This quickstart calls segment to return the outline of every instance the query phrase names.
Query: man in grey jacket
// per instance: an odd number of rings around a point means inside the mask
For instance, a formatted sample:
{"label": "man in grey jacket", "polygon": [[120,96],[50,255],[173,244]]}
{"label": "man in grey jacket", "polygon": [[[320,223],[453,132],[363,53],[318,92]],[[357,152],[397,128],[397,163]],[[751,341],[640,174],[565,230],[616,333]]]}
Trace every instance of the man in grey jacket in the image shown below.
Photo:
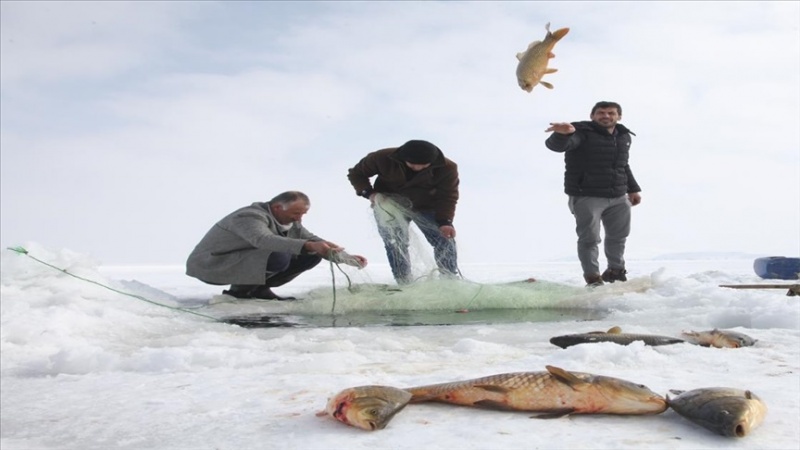
{"label": "man in grey jacket", "polygon": [[315,267],[322,258],[362,268],[366,266],[367,259],[359,255],[349,255],[342,247],[318,237],[302,226],[301,220],[310,208],[309,198],[300,191],[287,191],[276,196],[267,203],[257,202],[232,212],[214,225],[197,245],[188,258],[186,265],[188,275],[212,285],[232,285],[222,293],[241,299],[263,299],[290,300],[294,298],[277,296],[271,289],[289,282],[303,272]]}
{"label": "man in grey jacket", "polygon": [[[554,133],[545,141],[546,147],[555,152],[564,153],[565,165],[564,191],[569,197],[569,207],[576,220],[576,232],[578,236],[578,253],[587,286],[598,286],[606,282],[627,281],[624,254],[626,240],[630,232],[631,208],[641,202],[640,188],[634,177],[628,162],[630,147],[634,133],[618,122],[622,114],[620,105],[613,102],[598,102],[592,109],[589,121],[552,123],[545,131]],[[604,248],[609,267],[600,275],[598,259],[598,245],[601,241],[600,234],[601,224],[605,231]]]}

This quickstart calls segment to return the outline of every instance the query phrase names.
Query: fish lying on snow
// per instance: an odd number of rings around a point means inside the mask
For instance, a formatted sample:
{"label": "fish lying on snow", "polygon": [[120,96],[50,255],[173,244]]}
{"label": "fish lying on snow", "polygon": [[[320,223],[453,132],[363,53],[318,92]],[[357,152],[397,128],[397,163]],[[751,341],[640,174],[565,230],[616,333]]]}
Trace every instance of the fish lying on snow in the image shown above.
{"label": "fish lying on snow", "polygon": [[612,342],[617,344],[626,345],[630,344],[636,341],[642,341],[646,345],[654,346],[674,344],[686,342],[682,339],[671,337],[654,335],[623,333],[619,327],[613,327],[605,332],[599,331],[559,336],[550,339],[550,343],[558,346],[564,348],[583,343]]}
{"label": "fish lying on snow", "polygon": [[393,417],[407,405],[412,396],[409,392],[401,389],[387,386],[370,385],[350,388],[343,390],[329,400],[325,410],[318,412],[317,416],[329,415],[343,423],[349,425],[367,430],[383,429]]}
{"label": "fish lying on snow", "polygon": [[556,43],[569,32],[569,28],[563,28],[550,33],[550,23],[546,23],[546,27],[547,33],[543,41],[533,41],[524,52],[518,53],[516,56],[519,61],[516,71],[519,86],[524,90],[530,93],[537,84],[541,84],[549,89],[553,89],[553,85],[547,82],[541,80],[545,74],[553,73],[558,70],[554,68],[548,68],[548,60],[555,57],[552,51]]}
{"label": "fish lying on snow", "polygon": [[716,329],[708,331],[694,332],[695,331],[681,333],[685,339],[665,336],[642,334],[623,333],[620,327],[615,326],[605,332],[599,331],[558,336],[551,338],[549,342],[562,348],[585,343],[610,342],[622,345],[628,345],[636,341],[642,341],[645,345],[656,346],[681,343],[685,342],[708,347],[725,348],[736,348],[753,345],[757,340],[742,333]]}
{"label": "fish lying on snow", "polygon": [[671,398],[667,395],[667,401],[670,407],[680,415],[695,423],[723,436],[740,437],[746,436],[763,421],[767,411],[766,405],[760,398],[748,390],[717,387],[715,388],[704,388],[687,391],[670,390],[678,397]]}
{"label": "fish lying on snow", "polygon": [[439,402],[501,410],[525,411],[544,413],[537,418],[558,417],[571,414],[659,414],[667,408],[665,399],[642,385],[615,378],[565,370],[554,366],[546,366],[547,371],[535,372],[507,373],[468,380],[405,389],[413,395],[410,403]]}
{"label": "fish lying on snow", "polygon": [[754,345],[757,340],[742,333],[714,329],[710,331],[694,332],[695,331],[684,332],[680,335],[685,338],[688,342],[698,345],[709,347],[724,348],[737,348]]}

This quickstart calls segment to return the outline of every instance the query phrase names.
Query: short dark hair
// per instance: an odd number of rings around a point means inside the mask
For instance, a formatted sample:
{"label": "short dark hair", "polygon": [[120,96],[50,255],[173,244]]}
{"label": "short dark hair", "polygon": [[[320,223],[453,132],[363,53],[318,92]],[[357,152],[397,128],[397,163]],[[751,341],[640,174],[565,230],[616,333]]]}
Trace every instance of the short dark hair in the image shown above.
{"label": "short dark hair", "polygon": [[618,115],[622,116],[622,109],[620,105],[618,103],[614,102],[605,101],[601,101],[597,103],[596,103],[592,109],[591,111],[591,115],[593,115],[597,109],[604,108],[612,108],[612,107],[617,109]]}
{"label": "short dark hair", "polygon": [[274,204],[278,204],[286,206],[298,200],[302,200],[306,205],[310,205],[309,197],[305,194],[299,191],[287,191],[277,195],[271,199],[269,203]]}

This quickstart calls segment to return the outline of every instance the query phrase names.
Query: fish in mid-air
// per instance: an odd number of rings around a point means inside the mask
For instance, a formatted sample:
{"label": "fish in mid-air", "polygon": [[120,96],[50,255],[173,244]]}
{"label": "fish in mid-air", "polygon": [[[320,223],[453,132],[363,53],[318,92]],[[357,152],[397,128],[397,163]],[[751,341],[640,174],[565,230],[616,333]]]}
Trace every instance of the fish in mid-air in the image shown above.
{"label": "fish in mid-air", "polygon": [[747,435],[763,421],[767,411],[765,403],[751,391],[731,388],[717,387],[713,388],[704,388],[688,391],[670,390],[678,396],[673,398],[667,397],[667,401],[670,407],[680,415],[695,423],[723,436],[738,437],[743,437]]}
{"label": "fish in mid-air", "polygon": [[437,402],[501,410],[537,412],[543,413],[536,418],[551,418],[574,414],[659,414],[667,408],[665,399],[645,386],[616,378],[566,370],[552,366],[546,366],[547,371],[500,374],[468,380],[405,389],[413,395],[410,403]]}
{"label": "fish in mid-air", "polygon": [[688,342],[698,345],[709,347],[724,348],[737,348],[755,345],[757,340],[745,334],[726,330],[713,329],[709,331],[694,332],[696,331],[683,332],[681,336],[685,338]]}
{"label": "fish in mid-air", "polygon": [[530,92],[538,83],[549,89],[553,89],[553,85],[547,82],[541,80],[545,74],[553,73],[558,70],[554,68],[548,68],[549,59],[555,57],[552,51],[556,43],[569,32],[569,28],[563,28],[559,29],[554,32],[550,32],[550,22],[545,25],[547,33],[543,41],[533,41],[524,52],[517,53],[518,65],[516,71],[519,86],[525,91]]}
{"label": "fish in mid-air", "polygon": [[376,430],[383,429],[394,416],[406,406],[412,397],[410,393],[404,390],[388,386],[370,385],[350,388],[343,390],[329,400],[325,410],[318,412],[318,416],[328,415],[345,424],[367,430]]}
{"label": "fish in mid-air", "polygon": [[674,344],[685,342],[683,339],[665,336],[641,334],[623,333],[620,327],[615,326],[611,328],[606,332],[598,331],[576,334],[557,336],[550,339],[550,343],[565,348],[575,345],[585,343],[610,342],[622,345],[628,345],[636,341],[642,341],[645,345],[654,346]]}

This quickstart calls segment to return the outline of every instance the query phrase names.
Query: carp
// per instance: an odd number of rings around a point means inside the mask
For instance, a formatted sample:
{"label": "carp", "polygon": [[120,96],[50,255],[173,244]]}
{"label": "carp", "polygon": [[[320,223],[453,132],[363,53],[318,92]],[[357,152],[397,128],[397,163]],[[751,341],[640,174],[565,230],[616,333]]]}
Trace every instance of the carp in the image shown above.
{"label": "carp", "polygon": [[684,332],[680,335],[693,344],[709,347],[724,348],[738,348],[753,345],[758,341],[745,334],[726,330],[712,329],[714,330],[697,332],[694,331]]}
{"label": "carp", "polygon": [[642,341],[646,345],[654,346],[674,344],[685,342],[683,339],[665,336],[641,334],[622,333],[620,327],[612,327],[607,332],[598,331],[576,334],[557,336],[550,339],[550,343],[562,348],[566,348],[575,345],[584,343],[611,342],[622,345],[627,345],[637,341]]}
{"label": "carp", "polygon": [[406,389],[412,396],[410,403],[437,402],[499,410],[536,412],[543,413],[535,418],[551,418],[574,414],[622,414],[626,415],[659,414],[668,408],[664,398],[642,385],[615,378],[565,370],[554,366],[546,366],[547,371],[510,373],[495,375],[469,380],[410,388]]}
{"label": "carp", "polygon": [[412,397],[410,393],[404,390],[388,386],[370,385],[350,388],[343,390],[329,400],[325,410],[318,412],[317,416],[328,415],[345,424],[367,430],[376,430],[383,429],[396,414],[404,408]]}
{"label": "carp", "polygon": [[517,53],[515,57],[519,60],[516,72],[519,86],[525,91],[530,92],[538,83],[549,89],[553,89],[553,85],[547,82],[541,80],[545,74],[553,73],[558,70],[554,68],[548,68],[549,59],[555,57],[552,51],[556,43],[569,32],[569,28],[563,28],[559,29],[554,32],[550,32],[550,22],[545,25],[547,33],[543,41],[533,41],[524,52]]}
{"label": "carp", "polygon": [[743,437],[747,435],[763,421],[767,411],[765,403],[757,396],[748,390],[719,387],[697,389],[689,391],[672,390],[669,392],[678,395],[674,398],[666,397],[668,405],[681,416],[716,433],[726,436],[735,437]]}

